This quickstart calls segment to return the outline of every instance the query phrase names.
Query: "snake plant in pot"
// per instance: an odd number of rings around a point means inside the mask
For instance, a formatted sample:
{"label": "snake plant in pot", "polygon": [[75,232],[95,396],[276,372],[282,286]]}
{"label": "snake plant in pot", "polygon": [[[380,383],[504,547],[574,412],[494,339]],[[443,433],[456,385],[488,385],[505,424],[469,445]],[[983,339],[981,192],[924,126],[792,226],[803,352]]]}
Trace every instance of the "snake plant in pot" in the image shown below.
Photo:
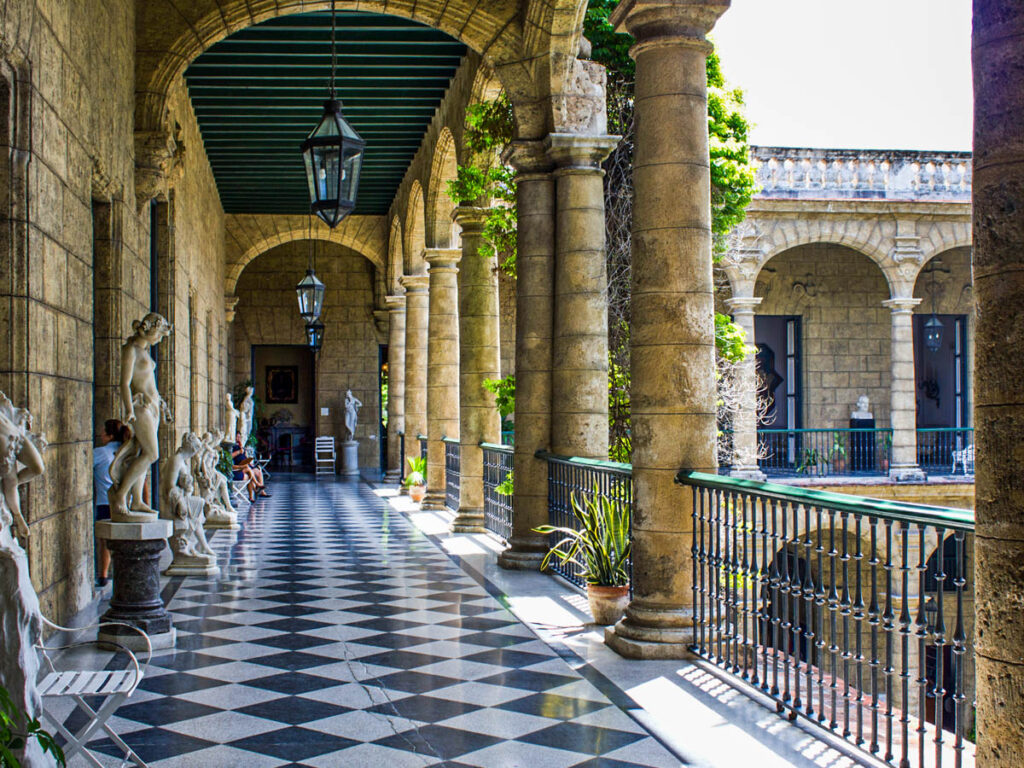
{"label": "snake plant in pot", "polygon": [[415,502],[421,502],[425,496],[426,484],[426,458],[417,456],[415,457],[409,457],[407,461],[410,467],[410,471],[406,476],[403,482],[404,487],[408,490],[411,499]]}
{"label": "snake plant in pot", "polygon": [[562,537],[547,553],[542,563],[542,570],[547,569],[553,556],[563,564],[572,562],[581,568],[587,583],[588,600],[595,623],[601,625],[612,625],[622,617],[629,598],[629,559],[631,547],[630,528],[631,508],[622,489],[614,489],[608,494],[602,494],[596,486],[591,492],[578,495],[574,492],[570,497],[572,513],[579,527],[540,526],[534,529],[538,533],[558,535]]}

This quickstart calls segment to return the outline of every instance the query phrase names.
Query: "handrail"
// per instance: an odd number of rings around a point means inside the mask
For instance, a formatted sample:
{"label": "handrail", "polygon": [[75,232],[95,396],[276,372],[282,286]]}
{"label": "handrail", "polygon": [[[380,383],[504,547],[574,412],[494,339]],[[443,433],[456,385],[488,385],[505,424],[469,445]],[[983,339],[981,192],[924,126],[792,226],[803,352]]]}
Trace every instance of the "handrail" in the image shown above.
{"label": "handrail", "polygon": [[609,461],[558,455],[542,450],[535,452],[535,458],[573,465],[588,466],[625,474],[631,475],[633,467],[629,464]]}
{"label": "handrail", "polygon": [[460,440],[444,436],[440,439],[443,443],[454,444],[460,444]]}
{"label": "handrail", "polygon": [[973,432],[975,428],[972,426],[967,427],[917,427],[915,431],[919,432]]}
{"label": "handrail", "polygon": [[425,440],[429,439],[427,435],[421,434],[417,434],[417,439],[421,440]]}
{"label": "handrail", "polygon": [[973,511],[877,499],[774,483],[768,483],[694,471],[682,470],[676,476],[677,484],[694,486],[726,491],[742,491],[785,502],[800,502],[868,516],[916,523],[952,529],[973,530],[975,522]]}
{"label": "handrail", "polygon": [[486,442],[481,442],[477,445],[483,449],[509,454],[513,454],[515,449],[511,446]]}

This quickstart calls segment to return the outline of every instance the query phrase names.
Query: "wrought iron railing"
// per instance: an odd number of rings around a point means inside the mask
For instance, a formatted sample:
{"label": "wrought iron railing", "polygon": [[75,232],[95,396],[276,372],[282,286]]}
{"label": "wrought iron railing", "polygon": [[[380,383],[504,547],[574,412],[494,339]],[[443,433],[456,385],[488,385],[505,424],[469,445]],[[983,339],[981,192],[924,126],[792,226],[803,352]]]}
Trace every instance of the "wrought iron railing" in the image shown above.
{"label": "wrought iron railing", "polygon": [[[572,500],[574,496],[581,502],[583,493],[617,499],[632,507],[633,498],[632,469],[629,464],[554,455],[540,450],[536,456],[547,461],[548,466],[549,510],[549,521],[550,525],[578,529],[579,525],[572,511]],[[553,558],[550,569],[582,588],[586,583],[577,564],[570,562],[563,565]],[[552,545],[562,537],[554,533],[551,538]]]}
{"label": "wrought iron railing", "polygon": [[503,430],[501,433],[501,441],[502,445],[509,446],[514,445],[514,430]]}
{"label": "wrought iron railing", "polygon": [[405,442],[405,435],[404,431],[399,431],[397,435],[399,439],[399,458],[400,484],[404,484],[406,473]]}
{"label": "wrought iron railing", "polygon": [[696,653],[773,698],[782,714],[803,717],[890,764],[918,768],[973,764],[974,747],[966,737],[972,732],[973,670],[973,611],[964,604],[973,600],[972,557],[974,520],[971,511],[890,502],[684,471],[676,479],[693,493],[692,575]]}
{"label": "wrought iron railing", "polygon": [[461,472],[460,468],[461,448],[459,441],[447,437],[443,437],[445,460],[445,499],[447,508],[455,512],[459,509],[460,495],[460,480]]}
{"label": "wrought iron railing", "polygon": [[417,437],[420,447],[420,454],[421,458],[426,459],[428,455],[428,439],[426,435],[419,434]]}
{"label": "wrought iron railing", "polygon": [[927,472],[974,475],[974,428],[917,428],[917,454],[919,467]]}
{"label": "wrought iron railing", "polygon": [[506,542],[511,539],[513,520],[513,499],[511,492],[514,450],[506,445],[497,445],[489,443],[481,443],[483,458],[483,479],[485,527]]}
{"label": "wrought iron railing", "polygon": [[784,476],[803,477],[873,475],[887,474],[891,457],[892,430],[883,428],[875,429],[859,429],[838,428],[834,429],[798,429],[784,430],[764,429],[758,430],[758,466],[768,476]]}

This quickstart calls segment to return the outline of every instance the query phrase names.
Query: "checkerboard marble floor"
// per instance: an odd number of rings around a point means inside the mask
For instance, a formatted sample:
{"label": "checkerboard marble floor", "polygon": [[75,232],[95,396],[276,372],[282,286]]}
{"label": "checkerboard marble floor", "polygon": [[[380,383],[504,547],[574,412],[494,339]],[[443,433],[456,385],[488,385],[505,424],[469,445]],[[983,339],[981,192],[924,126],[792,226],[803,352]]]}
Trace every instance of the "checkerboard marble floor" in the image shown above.
{"label": "checkerboard marble floor", "polygon": [[[221,555],[222,575],[216,579],[170,579],[163,591],[179,633],[176,649],[157,653],[139,689],[111,721],[116,731],[154,768],[175,766],[269,768],[281,766],[404,768],[408,766],[527,766],[531,768],[643,766],[677,766],[681,763],[621,709],[575,671],[445,553],[364,484],[285,477],[274,484],[274,496],[243,512],[243,530],[217,533],[212,542]],[[111,741],[98,739],[91,744],[101,755],[119,755]],[[71,727],[82,722],[74,713],[66,720]]]}

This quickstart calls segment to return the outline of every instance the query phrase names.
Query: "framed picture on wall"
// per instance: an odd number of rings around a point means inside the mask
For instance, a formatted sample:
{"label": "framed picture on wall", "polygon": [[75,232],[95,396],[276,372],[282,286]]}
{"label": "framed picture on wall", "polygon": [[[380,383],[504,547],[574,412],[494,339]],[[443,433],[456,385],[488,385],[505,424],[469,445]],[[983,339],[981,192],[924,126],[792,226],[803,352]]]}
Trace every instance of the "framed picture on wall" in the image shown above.
{"label": "framed picture on wall", "polygon": [[294,404],[298,402],[298,366],[267,366],[266,371],[266,403]]}

